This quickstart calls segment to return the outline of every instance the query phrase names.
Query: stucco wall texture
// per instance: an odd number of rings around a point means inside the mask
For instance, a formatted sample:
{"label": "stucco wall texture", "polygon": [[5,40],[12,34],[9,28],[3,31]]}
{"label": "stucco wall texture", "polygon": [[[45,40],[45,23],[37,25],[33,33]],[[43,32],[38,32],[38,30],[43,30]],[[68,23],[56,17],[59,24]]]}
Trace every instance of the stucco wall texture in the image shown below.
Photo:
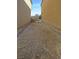
{"label": "stucco wall texture", "polygon": [[45,22],[51,27],[54,27],[58,29],[59,31],[61,27],[61,0],[43,0],[42,5],[42,18],[44,21]]}
{"label": "stucco wall texture", "polygon": [[[30,22],[31,9],[31,5],[29,4],[30,3],[24,0],[17,0],[17,28],[19,28],[25,25]],[[29,1],[30,1],[31,0],[29,0]],[[30,6],[30,7],[29,8],[29,6]]]}

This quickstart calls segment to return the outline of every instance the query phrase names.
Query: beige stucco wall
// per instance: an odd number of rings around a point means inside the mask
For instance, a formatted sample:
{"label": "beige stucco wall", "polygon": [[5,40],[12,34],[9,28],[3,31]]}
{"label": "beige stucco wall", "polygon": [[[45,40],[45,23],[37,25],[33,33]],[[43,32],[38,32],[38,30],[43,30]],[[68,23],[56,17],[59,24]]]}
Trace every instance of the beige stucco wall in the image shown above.
{"label": "beige stucco wall", "polygon": [[[54,56],[52,57],[53,59],[61,59],[61,56],[60,55],[61,55],[61,50],[60,51],[61,47],[60,46],[61,46],[61,43],[60,43],[60,37],[62,37],[58,34],[61,33],[61,6],[60,5],[61,3],[60,2],[61,2],[61,0],[43,0],[43,2],[42,2],[42,18],[45,24],[48,25],[48,26],[50,29],[54,29],[55,30],[55,32],[52,30],[53,31],[53,34],[57,34],[57,36],[54,36],[54,37],[52,36],[52,39],[49,38],[47,42],[47,47],[51,54]],[[53,41],[53,44],[55,44],[55,45],[52,45],[52,41]],[[53,39],[55,39],[54,41]],[[57,38],[57,39],[56,38]]]}
{"label": "beige stucco wall", "polygon": [[32,0],[24,0],[27,5],[28,5],[30,9],[32,8],[31,1]]}
{"label": "beige stucco wall", "polygon": [[42,18],[44,21],[45,22],[51,27],[57,28],[59,31],[61,28],[61,10],[60,12],[61,6],[60,7],[61,2],[60,4],[61,0],[43,0],[42,7]]}
{"label": "beige stucco wall", "polygon": [[17,0],[17,28],[19,28],[29,23],[30,21],[31,9],[31,4],[30,0],[26,1],[28,0]]}

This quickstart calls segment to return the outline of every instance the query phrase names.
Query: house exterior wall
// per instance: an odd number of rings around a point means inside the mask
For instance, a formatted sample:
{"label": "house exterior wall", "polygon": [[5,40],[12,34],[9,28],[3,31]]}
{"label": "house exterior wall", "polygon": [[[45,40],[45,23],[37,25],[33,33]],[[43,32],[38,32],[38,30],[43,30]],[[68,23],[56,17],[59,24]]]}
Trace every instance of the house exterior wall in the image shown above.
{"label": "house exterior wall", "polygon": [[29,23],[30,21],[31,9],[31,4],[30,0],[17,0],[17,28],[19,28]]}
{"label": "house exterior wall", "polygon": [[61,9],[60,11],[61,7],[60,5],[61,5],[60,1],[61,3],[61,0],[43,0],[42,5],[42,17],[43,21],[51,27],[53,27],[59,30],[60,32],[61,24]]}
{"label": "house exterior wall", "polygon": [[27,5],[28,5],[30,9],[32,8],[31,1],[32,0],[24,0]]}
{"label": "house exterior wall", "polygon": [[[54,36],[54,37],[52,36],[53,37],[52,39],[49,38],[49,39],[47,40],[47,46],[46,46],[49,51],[51,53],[52,56],[52,59],[61,59],[61,56],[60,56],[61,55],[61,50],[60,49],[62,48],[60,46],[62,45],[60,44],[60,37],[61,37],[61,35],[59,35],[61,33],[61,6],[60,5],[62,4],[60,2],[61,2],[60,0],[44,0],[42,1],[42,18],[44,23],[49,26],[50,30],[52,28],[53,30],[52,31],[53,31],[53,34],[57,34],[57,36]],[[54,43],[55,45],[52,44]],[[55,32],[53,30],[55,30]],[[54,41],[53,39],[55,39]],[[56,37],[54,38],[54,37]],[[57,38],[57,39],[56,39]],[[53,41],[53,42],[52,41]]]}

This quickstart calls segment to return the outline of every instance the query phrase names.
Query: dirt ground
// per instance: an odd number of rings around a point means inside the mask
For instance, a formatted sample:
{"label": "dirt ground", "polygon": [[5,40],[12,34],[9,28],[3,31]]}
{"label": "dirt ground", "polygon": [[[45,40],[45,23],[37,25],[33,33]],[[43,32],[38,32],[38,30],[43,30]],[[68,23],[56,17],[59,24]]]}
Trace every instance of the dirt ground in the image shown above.
{"label": "dirt ground", "polygon": [[61,35],[54,31],[54,29],[51,30],[51,29],[42,22],[38,23],[39,22],[35,22],[30,24],[19,34],[19,36],[17,38],[17,59],[62,59],[60,58],[60,54],[61,50],[60,52],[61,48],[60,50],[61,46],[61,38],[60,37]]}

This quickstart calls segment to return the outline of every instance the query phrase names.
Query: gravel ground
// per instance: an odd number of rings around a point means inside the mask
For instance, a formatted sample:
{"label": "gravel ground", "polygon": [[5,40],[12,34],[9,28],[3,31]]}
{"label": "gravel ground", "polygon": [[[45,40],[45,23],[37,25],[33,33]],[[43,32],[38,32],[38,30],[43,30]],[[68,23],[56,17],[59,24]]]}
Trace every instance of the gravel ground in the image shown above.
{"label": "gravel ground", "polygon": [[61,51],[60,47],[61,49],[60,43],[61,45],[61,40],[59,39],[61,39],[59,34],[55,32],[53,31],[55,30],[50,30],[50,28],[46,26],[43,22],[39,23],[37,22],[33,22],[35,23],[31,23],[27,28],[26,27],[22,33],[20,33],[17,39],[17,59],[60,59],[60,51],[61,53],[60,49]]}

